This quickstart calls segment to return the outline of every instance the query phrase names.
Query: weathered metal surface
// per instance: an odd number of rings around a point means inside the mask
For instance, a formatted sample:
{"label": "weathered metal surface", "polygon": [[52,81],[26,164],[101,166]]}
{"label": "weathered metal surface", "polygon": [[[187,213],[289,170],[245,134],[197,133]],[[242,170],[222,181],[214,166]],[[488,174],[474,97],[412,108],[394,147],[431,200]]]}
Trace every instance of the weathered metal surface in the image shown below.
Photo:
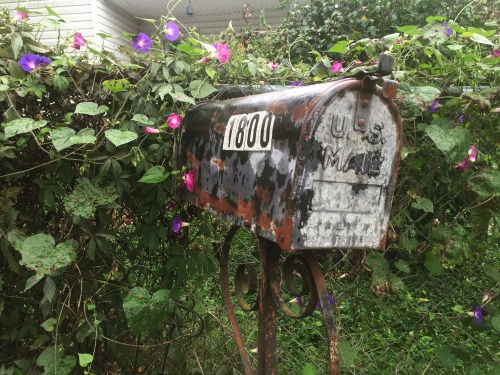
{"label": "weathered metal surface", "polygon": [[378,87],[373,79],[368,76],[361,80],[350,79],[218,102],[203,102],[194,107],[183,120],[179,164],[195,170],[196,182],[194,192],[185,192],[185,199],[277,243],[283,250],[346,248],[383,248],[402,142],[401,120],[393,101],[394,83]]}

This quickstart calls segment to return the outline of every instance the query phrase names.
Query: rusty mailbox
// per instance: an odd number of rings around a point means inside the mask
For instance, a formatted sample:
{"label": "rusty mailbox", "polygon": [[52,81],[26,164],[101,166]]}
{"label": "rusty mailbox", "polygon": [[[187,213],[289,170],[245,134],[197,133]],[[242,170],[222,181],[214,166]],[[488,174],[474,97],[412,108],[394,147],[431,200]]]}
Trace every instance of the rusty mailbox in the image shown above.
{"label": "rusty mailbox", "polygon": [[[287,316],[298,318],[310,315],[319,301],[328,339],[330,375],[339,373],[339,355],[334,316],[321,267],[311,250],[343,248],[383,249],[402,144],[401,118],[393,101],[398,85],[393,81],[383,81],[375,74],[362,72],[356,76],[336,81],[223,101],[210,101],[199,103],[188,112],[182,124],[178,162],[195,175],[194,191],[184,191],[184,199],[258,234],[260,259],[257,303],[250,305],[244,301],[244,295],[257,290],[256,272],[253,266],[245,263],[238,268],[234,285],[240,306],[246,311],[258,310],[259,324],[258,357],[258,375],[276,374],[276,333],[278,308]],[[220,253],[222,295],[238,346],[246,375],[253,374],[251,361],[238,325],[230,293],[228,260],[229,248],[237,226],[229,231]],[[298,314],[290,310],[282,293],[279,259],[281,250],[291,252],[284,263],[283,271],[286,288],[296,297],[309,296],[306,310]],[[387,65],[393,65],[390,56],[382,56],[379,72],[387,75]],[[299,288],[293,282],[297,274],[303,279],[303,287]]]}
{"label": "rusty mailbox", "polygon": [[397,110],[393,102],[396,87],[394,82],[386,81],[383,87],[378,87],[373,77],[367,76],[362,79],[350,78],[332,82],[217,102],[203,102],[194,107],[183,121],[180,158],[180,163],[195,171],[196,182],[194,194],[187,192],[186,199],[198,206],[223,217],[276,243],[284,250],[347,248],[383,248],[401,148],[401,124]]}

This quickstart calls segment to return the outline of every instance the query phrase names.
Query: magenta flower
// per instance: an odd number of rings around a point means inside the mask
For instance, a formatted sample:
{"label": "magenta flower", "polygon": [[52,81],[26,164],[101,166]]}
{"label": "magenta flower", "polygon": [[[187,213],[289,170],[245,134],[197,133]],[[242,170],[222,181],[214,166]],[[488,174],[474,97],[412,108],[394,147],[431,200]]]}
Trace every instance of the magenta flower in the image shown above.
{"label": "magenta flower", "polygon": [[182,119],[181,115],[174,113],[173,113],[168,117],[167,122],[168,126],[173,129],[176,129],[181,123]]}
{"label": "magenta flower", "polygon": [[226,44],[221,44],[217,43],[213,45],[216,49],[215,57],[218,60],[223,64],[227,63],[229,61],[230,55],[230,51],[227,46]]}
{"label": "magenta flower", "polygon": [[474,317],[476,321],[476,324],[480,324],[482,321],[483,317],[482,313],[481,306],[477,305],[474,311],[472,312],[468,312],[469,316]]}
{"label": "magenta flower", "polygon": [[79,50],[81,46],[82,47],[86,45],[86,40],[85,40],[80,32],[77,32],[75,35],[73,40],[69,47]]}
{"label": "magenta flower", "polygon": [[196,170],[194,169],[188,173],[184,174],[184,182],[186,186],[186,189],[190,191],[194,191],[194,187],[196,182],[196,174],[195,176]]}
{"label": "magenta flower", "polygon": [[493,299],[494,296],[492,292],[491,292],[487,289],[486,288],[483,292],[482,302],[483,304],[489,302]]}
{"label": "magenta flower", "polygon": [[156,134],[160,133],[160,130],[155,128],[149,127],[145,127],[145,132],[148,134]]}
{"label": "magenta flower", "polygon": [[472,144],[469,149],[468,152],[468,160],[472,162],[475,162],[477,157],[478,152],[476,148],[475,144]]}
{"label": "magenta flower", "polygon": [[470,165],[469,164],[469,159],[467,158],[465,159],[461,162],[458,164],[459,168],[462,168],[460,169],[464,170],[468,169]]}
{"label": "magenta flower", "polygon": [[500,50],[499,48],[495,48],[491,51],[490,55],[494,57],[500,57]]}
{"label": "magenta flower", "polygon": [[300,81],[294,81],[290,83],[290,86],[294,87],[303,86],[303,83]]}
{"label": "magenta flower", "polygon": [[166,24],[166,28],[165,35],[168,40],[173,42],[179,38],[179,28],[177,24],[173,22],[169,22]]}
{"label": "magenta flower", "polygon": [[206,63],[210,61],[211,60],[210,57],[203,57],[202,59],[198,60],[198,63]]}
{"label": "magenta flower", "polygon": [[334,61],[333,62],[331,66],[330,65],[330,70],[334,73],[341,72],[342,70],[342,62]]}
{"label": "magenta flower", "polygon": [[25,8],[21,8],[23,9],[18,10],[16,14],[13,18],[13,21],[16,22],[25,19],[29,19],[27,12]]}
{"label": "magenta flower", "polygon": [[31,54],[26,54],[22,56],[18,62],[21,68],[27,72],[30,72],[37,68],[43,66],[48,65],[52,62],[51,61],[50,59],[44,56],[42,56]]}
{"label": "magenta flower", "polygon": [[150,50],[152,43],[152,41],[150,37],[146,34],[141,32],[141,33],[132,38],[132,44],[135,49],[139,52],[142,53],[146,53]]}
{"label": "magenta flower", "polygon": [[434,113],[438,111],[438,110],[441,105],[440,100],[436,99],[432,102],[432,103],[429,109],[430,114],[431,113]]}
{"label": "magenta flower", "polygon": [[127,216],[124,220],[124,223],[127,225],[131,225],[132,223],[132,219],[128,217]]}
{"label": "magenta flower", "polygon": [[173,232],[178,234],[181,228],[189,225],[190,224],[181,221],[180,215],[176,215],[173,220],[172,229]]}
{"label": "magenta flower", "polygon": [[278,69],[279,68],[279,64],[273,62],[269,62],[268,64],[270,69],[273,71]]}

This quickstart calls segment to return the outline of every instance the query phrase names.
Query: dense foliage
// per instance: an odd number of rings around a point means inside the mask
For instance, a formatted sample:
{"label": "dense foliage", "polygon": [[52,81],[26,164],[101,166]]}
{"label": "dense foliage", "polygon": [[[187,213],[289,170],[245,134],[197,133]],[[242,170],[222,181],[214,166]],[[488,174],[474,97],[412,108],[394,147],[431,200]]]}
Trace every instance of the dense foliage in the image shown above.
{"label": "dense foliage", "polygon": [[[446,3],[416,2],[415,7],[396,8],[402,14],[386,12],[391,2],[367,2],[337,24],[341,17],[334,4],[348,9],[354,2],[311,2],[306,8],[293,10],[284,26],[274,34],[227,30],[216,40],[206,41],[194,32],[183,30],[186,38],[180,40],[176,20],[166,17],[154,22],[157,29],[153,36],[122,34],[125,45],[120,51],[103,51],[74,33],[54,47],[45,46],[35,36],[36,27],[56,27],[63,19],[49,7],[44,25],[32,25],[21,10],[15,18],[4,9],[0,24],[0,106],[3,116],[0,132],[0,336],[2,373],[117,373],[121,370],[156,373],[170,368],[188,373],[230,373],[237,355],[224,322],[209,317],[220,314],[214,250],[228,227],[224,222],[178,200],[179,189],[192,189],[189,173],[175,161],[179,120],[196,101],[218,97],[217,84],[296,85],[332,80],[372,66],[380,52],[390,52],[395,58],[394,77],[401,82],[398,101],[404,120],[404,145],[386,253],[333,252],[323,265],[336,298],[344,369],[355,368],[361,373],[380,373],[374,369],[411,373],[493,373],[500,368],[496,346],[500,329],[498,302],[500,247],[500,215],[497,208],[500,191],[500,65],[499,36],[489,8],[481,1],[441,9]],[[322,335],[302,322],[296,340],[311,347],[320,364]],[[361,354],[387,345],[388,341],[399,349],[396,355],[378,356],[368,364]],[[221,360],[207,342],[210,338],[224,348],[228,360]],[[316,371],[299,353],[299,367],[290,373]],[[418,8],[429,10],[455,17],[420,17]],[[325,24],[330,13],[333,29],[318,27]],[[248,250],[233,250],[247,261]],[[413,326],[409,336],[400,333]],[[162,48],[165,32],[168,48]],[[293,17],[300,17],[301,28]]]}

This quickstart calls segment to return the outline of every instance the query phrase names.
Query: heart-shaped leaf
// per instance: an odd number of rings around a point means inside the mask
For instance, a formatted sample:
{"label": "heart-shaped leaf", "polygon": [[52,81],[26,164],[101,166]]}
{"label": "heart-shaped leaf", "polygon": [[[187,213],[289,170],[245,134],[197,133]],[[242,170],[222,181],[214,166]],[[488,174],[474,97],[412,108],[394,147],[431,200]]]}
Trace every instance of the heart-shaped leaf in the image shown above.
{"label": "heart-shaped leaf", "polygon": [[109,108],[108,107],[104,105],[98,106],[98,104],[93,102],[82,102],[77,105],[74,113],[81,114],[92,115],[92,116],[101,114],[107,112]]}
{"label": "heart-shaped leaf", "polygon": [[27,133],[35,129],[44,127],[48,122],[44,120],[36,121],[30,118],[21,118],[9,122],[4,125],[5,139],[6,139],[19,134]]}
{"label": "heart-shaped leaf", "polygon": [[151,168],[150,168],[139,181],[139,182],[146,183],[158,183],[164,181],[169,175],[168,173],[164,173],[165,169],[163,166],[155,166]]}
{"label": "heart-shaped leaf", "polygon": [[158,328],[158,324],[165,320],[172,311],[174,307],[174,301],[170,296],[169,291],[165,289],[160,289],[151,296],[145,287],[135,287],[129,291],[128,295],[124,298],[123,305],[124,311],[133,334],[137,335],[143,332],[150,332]]}
{"label": "heart-shaped leaf", "polygon": [[124,131],[116,129],[112,129],[105,132],[105,137],[117,147],[121,145],[126,144],[133,141],[137,139],[138,137],[137,133],[130,131]]}
{"label": "heart-shaped leaf", "polygon": [[20,250],[22,258],[20,263],[31,269],[36,271],[38,275],[49,275],[53,276],[61,274],[65,269],[76,261],[77,256],[76,251],[78,244],[75,240],[71,240],[61,243],[56,246],[54,238],[50,235],[42,233],[28,237],[23,243]]}
{"label": "heart-shaped leaf", "polygon": [[126,79],[113,79],[111,80],[107,80],[103,81],[102,86],[114,93],[121,91],[124,91],[130,88],[130,82]]}
{"label": "heart-shaped leaf", "polygon": [[133,121],[141,123],[147,125],[154,125],[155,123],[154,121],[150,120],[149,119],[146,115],[140,114],[135,114],[133,118],[132,119]]}

